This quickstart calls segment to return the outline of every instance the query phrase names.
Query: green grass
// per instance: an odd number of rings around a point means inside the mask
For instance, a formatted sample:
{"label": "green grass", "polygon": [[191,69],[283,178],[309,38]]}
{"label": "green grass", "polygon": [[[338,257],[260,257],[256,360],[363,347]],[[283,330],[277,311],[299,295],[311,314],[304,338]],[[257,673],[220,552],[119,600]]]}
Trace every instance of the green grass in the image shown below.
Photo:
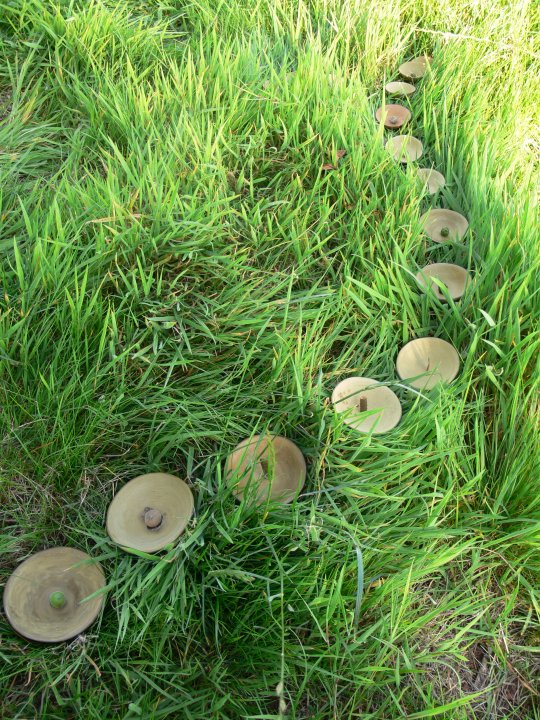
{"label": "green grass", "polygon": [[[109,582],[104,613],[85,635],[69,645],[41,646],[25,641],[0,616],[1,718],[207,719],[539,718],[540,450],[538,442],[539,258],[537,199],[540,140],[540,7],[526,0],[368,2],[364,0],[198,0],[194,3],[3,0],[0,4],[0,419],[1,581],[31,552],[56,544],[71,544],[101,559]],[[110,543],[104,528],[105,511],[116,489],[136,474],[164,469],[192,482],[197,516],[174,550],[150,560],[126,555]],[[236,504],[223,477],[223,460],[240,439],[270,429],[296,441],[308,461],[305,493],[293,506],[255,509]],[[411,130],[425,145],[424,165],[444,172],[448,184],[438,199],[424,196],[411,171],[403,171],[387,156],[373,114],[400,62],[426,50],[434,55],[432,70],[413,97]],[[334,384],[353,373],[389,382],[405,406],[402,423],[388,435],[365,437],[347,428],[328,405]],[[463,366],[455,383],[422,396],[397,381],[396,353],[407,340],[427,334],[444,337],[459,349]],[[413,276],[424,263],[456,261],[471,270],[475,281],[458,304],[419,294]],[[452,207],[468,217],[471,229],[462,243],[431,244],[421,233],[419,218],[430,206]],[[335,172],[321,172],[341,148],[348,150]]]}

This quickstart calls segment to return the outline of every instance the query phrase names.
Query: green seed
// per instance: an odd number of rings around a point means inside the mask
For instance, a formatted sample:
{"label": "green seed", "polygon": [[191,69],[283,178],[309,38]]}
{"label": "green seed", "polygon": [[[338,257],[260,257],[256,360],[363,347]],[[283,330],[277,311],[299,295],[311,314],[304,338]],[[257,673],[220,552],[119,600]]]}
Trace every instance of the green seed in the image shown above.
{"label": "green seed", "polygon": [[51,606],[56,609],[60,609],[66,604],[66,599],[64,593],[60,591],[56,591],[50,594],[49,601]]}

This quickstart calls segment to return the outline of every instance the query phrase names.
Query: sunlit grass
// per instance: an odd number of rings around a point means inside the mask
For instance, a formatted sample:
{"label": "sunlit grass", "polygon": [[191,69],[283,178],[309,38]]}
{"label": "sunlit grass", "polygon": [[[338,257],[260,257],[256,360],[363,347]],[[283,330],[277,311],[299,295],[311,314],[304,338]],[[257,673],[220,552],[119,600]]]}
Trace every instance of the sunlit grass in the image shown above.
{"label": "sunlit grass", "polygon": [[[1,277],[0,334],[2,581],[30,552],[56,544],[71,544],[101,559],[110,585],[104,613],[83,638],[68,645],[38,646],[18,638],[1,616],[2,718],[292,718],[538,718],[540,455],[538,443],[539,260],[537,203],[539,145],[539,8],[528,2],[432,3],[303,2],[79,3],[4,2],[0,16],[0,224]],[[174,549],[152,560],[126,555],[111,544],[103,527],[106,509],[116,489],[137,474],[159,470],[175,473],[193,484],[197,515]],[[240,440],[269,429],[297,442],[308,462],[308,481],[298,502],[264,511],[236,503],[222,473],[225,457]],[[420,166],[438,168],[448,181],[439,196],[425,196],[413,170],[399,168],[384,150],[385,135],[372,118],[399,63],[423,51],[433,54],[433,66],[407,104],[413,114],[409,130],[425,144]],[[353,373],[388,382],[404,404],[403,420],[389,435],[358,435],[334,414],[328,400],[337,381]],[[460,352],[462,370],[453,385],[421,395],[398,380],[394,359],[405,341],[430,333],[450,341]],[[419,291],[413,276],[430,262],[457,262],[475,278],[460,301],[446,303]],[[429,207],[449,207],[467,216],[471,228],[462,243],[433,244],[422,235],[419,219]]]}

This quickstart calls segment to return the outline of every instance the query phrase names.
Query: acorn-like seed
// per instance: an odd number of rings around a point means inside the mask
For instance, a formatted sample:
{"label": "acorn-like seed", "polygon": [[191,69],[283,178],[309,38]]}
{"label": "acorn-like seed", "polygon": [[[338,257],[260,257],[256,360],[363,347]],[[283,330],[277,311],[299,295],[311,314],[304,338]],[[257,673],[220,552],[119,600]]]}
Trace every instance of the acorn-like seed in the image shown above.
{"label": "acorn-like seed", "polygon": [[158,510],[153,508],[149,508],[145,510],[144,516],[144,520],[145,524],[148,529],[154,529],[160,526],[162,522],[163,518],[163,514]]}

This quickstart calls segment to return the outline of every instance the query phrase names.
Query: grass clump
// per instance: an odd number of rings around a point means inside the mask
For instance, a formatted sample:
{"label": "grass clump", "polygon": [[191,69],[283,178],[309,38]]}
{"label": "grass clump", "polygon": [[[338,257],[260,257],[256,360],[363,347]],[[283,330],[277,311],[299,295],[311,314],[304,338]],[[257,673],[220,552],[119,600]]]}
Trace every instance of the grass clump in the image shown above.
{"label": "grass clump", "polygon": [[[531,3],[444,4],[339,2],[122,3],[4,2],[0,21],[0,233],[2,297],[0,301],[0,462],[2,580],[30,553],[55,544],[71,544],[101,559],[109,582],[107,607],[100,620],[72,644],[44,647],[21,640],[1,618],[1,716],[8,718],[298,718],[538,718],[540,455],[537,432],[538,354],[538,84],[538,8]],[[193,484],[196,518],[170,553],[152,558],[127,556],[110,543],[103,528],[106,509],[116,489],[137,474],[161,470],[176,474]],[[223,461],[239,440],[267,430],[290,437],[309,462],[303,497],[291,506],[260,510],[236,504],[223,477]],[[432,69],[411,99],[411,132],[425,144],[421,165],[443,171],[448,183],[438,198],[423,196],[412,169],[402,170],[389,158],[373,115],[399,63],[424,51],[434,56]],[[388,436],[359,436],[334,415],[328,399],[337,381],[354,373],[391,383],[404,405],[403,422]],[[461,352],[462,370],[453,385],[422,396],[399,383],[393,363],[404,342],[427,333],[445,338]],[[418,292],[413,275],[428,262],[457,262],[470,270],[475,280],[457,305]],[[457,210],[471,226],[462,243],[431,244],[421,233],[419,216],[435,205]]]}

